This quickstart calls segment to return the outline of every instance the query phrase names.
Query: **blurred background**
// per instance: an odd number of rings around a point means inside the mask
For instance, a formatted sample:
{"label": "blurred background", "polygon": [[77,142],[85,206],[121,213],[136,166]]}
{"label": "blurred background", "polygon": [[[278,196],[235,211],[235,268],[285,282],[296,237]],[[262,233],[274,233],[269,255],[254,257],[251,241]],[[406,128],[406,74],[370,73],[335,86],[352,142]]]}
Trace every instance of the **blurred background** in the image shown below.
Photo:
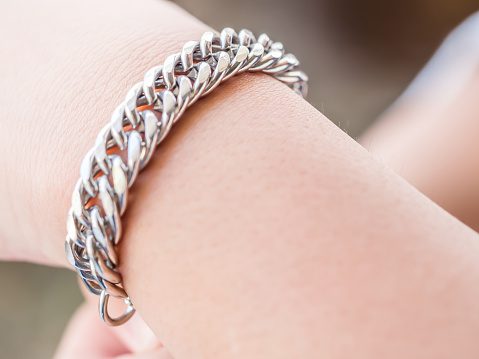
{"label": "blurred background", "polygon": [[[281,39],[289,51],[297,55],[310,78],[309,101],[351,136],[356,137],[384,111],[403,90],[429,58],[448,32],[469,15],[479,9],[478,0],[362,0],[176,0],[177,3],[208,24],[218,29],[229,26],[239,29],[245,26],[256,33],[266,32],[274,39]],[[19,263],[0,263],[0,358],[51,358],[69,317],[81,300],[75,276],[72,272]]]}

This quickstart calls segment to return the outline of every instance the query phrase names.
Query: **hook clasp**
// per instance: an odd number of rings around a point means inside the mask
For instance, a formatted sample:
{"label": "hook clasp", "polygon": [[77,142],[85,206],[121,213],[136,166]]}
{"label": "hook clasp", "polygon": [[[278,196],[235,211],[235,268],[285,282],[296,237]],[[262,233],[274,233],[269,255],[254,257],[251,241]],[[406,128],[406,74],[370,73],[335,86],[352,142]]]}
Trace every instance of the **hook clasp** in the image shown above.
{"label": "hook clasp", "polygon": [[99,306],[99,312],[100,316],[104,322],[111,326],[117,326],[122,324],[128,321],[135,313],[135,309],[129,298],[123,298],[126,305],[126,309],[120,316],[116,317],[111,317],[108,310],[108,306],[110,295],[106,290],[102,290],[100,295]]}

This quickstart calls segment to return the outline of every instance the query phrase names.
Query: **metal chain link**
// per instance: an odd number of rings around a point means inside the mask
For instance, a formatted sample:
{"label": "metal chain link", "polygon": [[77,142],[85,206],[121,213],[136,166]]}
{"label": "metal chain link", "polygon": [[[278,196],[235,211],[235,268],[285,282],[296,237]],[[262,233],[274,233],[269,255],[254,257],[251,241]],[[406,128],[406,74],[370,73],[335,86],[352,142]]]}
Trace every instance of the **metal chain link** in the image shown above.
{"label": "metal chain link", "polygon": [[[143,81],[133,86],[122,103],[115,110],[110,121],[100,132],[93,147],[86,155],[81,165],[80,176],[72,196],[72,205],[68,215],[65,248],[69,262],[73,265],[89,291],[100,296],[99,309],[101,318],[110,325],[119,325],[125,322],[134,314],[135,310],[123,286],[122,277],[118,270],[119,261],[117,247],[122,232],[121,217],[126,209],[129,188],[133,185],[138,174],[149,162],[156,148],[166,137],[174,124],[189,106],[210,92],[223,81],[235,75],[246,71],[267,73],[286,84],[300,95],[305,96],[307,91],[307,76],[296,68],[300,65],[294,55],[286,53],[281,42],[273,42],[265,33],[256,38],[249,30],[241,30],[238,34],[232,28],[226,28],[219,34],[205,32],[200,40],[187,42],[181,52],[169,56],[162,65],[151,68],[145,75]],[[108,306],[110,296],[124,300],[126,308],[122,315],[114,318],[109,314]]]}

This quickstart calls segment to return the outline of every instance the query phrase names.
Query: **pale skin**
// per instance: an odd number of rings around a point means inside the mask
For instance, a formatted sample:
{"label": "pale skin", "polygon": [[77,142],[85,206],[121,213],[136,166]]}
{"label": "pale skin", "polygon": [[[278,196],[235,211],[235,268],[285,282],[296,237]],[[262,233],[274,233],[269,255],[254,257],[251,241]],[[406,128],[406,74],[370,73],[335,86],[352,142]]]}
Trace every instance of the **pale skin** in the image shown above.
{"label": "pale skin", "polygon": [[[145,358],[164,357],[185,358],[452,358],[476,358],[479,354],[477,339],[479,328],[479,246],[477,233],[447,212],[454,202],[441,201],[441,208],[383,164],[285,86],[267,77],[247,75],[231,80],[188,111],[135,186],[125,219],[125,231],[121,245],[122,270],[126,287],[138,310],[155,335],[151,336],[139,317],[126,326],[115,330],[104,327],[96,317],[95,304],[86,304],[76,315],[58,351],[59,359],[87,353],[92,357]],[[66,215],[81,159],[93,142],[96,134],[129,87],[140,79],[143,73],[188,40],[198,38],[207,27],[172,4],[150,0],[132,1],[33,2],[24,0],[0,5],[0,12],[13,14],[0,24],[0,33],[12,34],[2,39],[0,77],[0,147],[2,151],[0,185],[0,255],[5,259],[27,260],[66,267],[63,251]],[[419,165],[412,174],[403,173],[406,179],[425,178]],[[477,159],[470,153],[463,167],[472,167]],[[436,186],[432,179],[420,189],[434,198],[427,188]],[[375,152],[387,163],[386,148]],[[395,108],[409,112],[407,101]],[[419,135],[416,146],[428,145]],[[389,131],[368,136],[393,136]],[[85,350],[85,333],[92,339]]]}
{"label": "pale skin", "polygon": [[479,47],[477,41],[479,33],[479,14],[475,14],[452,32],[433,58],[406,92],[362,138],[361,142],[382,162],[386,163],[398,173],[435,201],[474,229],[479,229],[479,188],[477,180],[479,176],[478,136],[479,130],[477,94],[479,89]]}

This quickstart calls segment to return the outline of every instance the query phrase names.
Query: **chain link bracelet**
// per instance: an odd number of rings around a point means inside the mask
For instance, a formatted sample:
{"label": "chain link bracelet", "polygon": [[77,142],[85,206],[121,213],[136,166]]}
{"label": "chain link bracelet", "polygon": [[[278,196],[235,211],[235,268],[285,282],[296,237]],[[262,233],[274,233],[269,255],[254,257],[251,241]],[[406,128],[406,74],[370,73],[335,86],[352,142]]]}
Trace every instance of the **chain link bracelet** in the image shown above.
{"label": "chain link bracelet", "polygon": [[[80,178],[76,184],[72,197],[72,205],[68,215],[65,248],[68,260],[76,270],[89,291],[99,296],[99,310],[101,318],[109,325],[119,325],[127,321],[136,311],[124,288],[119,270],[119,261],[117,247],[122,233],[121,218],[126,209],[129,189],[135,181],[139,172],[148,164],[156,148],[166,137],[175,123],[189,106],[214,89],[223,81],[242,72],[264,72],[286,84],[303,97],[307,91],[307,76],[296,68],[300,65],[294,55],[286,53],[281,42],[273,42],[265,33],[256,38],[249,30],[242,30],[238,33],[228,27],[219,34],[205,32],[200,40],[187,42],[180,52],[167,57],[164,63],[147,71],[142,81],[131,88],[124,101],[115,110],[110,121],[100,132],[93,147],[83,159],[80,170]],[[126,308],[120,316],[112,317],[108,310],[109,297],[119,298],[125,302]]]}

